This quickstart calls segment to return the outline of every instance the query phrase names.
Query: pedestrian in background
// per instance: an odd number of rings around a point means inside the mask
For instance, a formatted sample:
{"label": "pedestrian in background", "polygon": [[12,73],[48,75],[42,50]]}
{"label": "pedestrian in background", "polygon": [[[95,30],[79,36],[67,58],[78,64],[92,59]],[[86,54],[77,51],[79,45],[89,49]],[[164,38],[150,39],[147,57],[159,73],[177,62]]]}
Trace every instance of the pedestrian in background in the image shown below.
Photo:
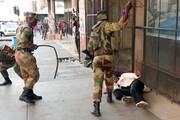
{"label": "pedestrian in background", "polygon": [[94,81],[93,90],[93,97],[94,109],[91,113],[95,116],[101,116],[100,108],[100,104],[102,95],[103,81],[105,81],[106,88],[107,94],[107,101],[108,103],[112,103],[113,102],[112,98],[113,84],[113,77],[112,73],[113,65],[112,51],[111,40],[111,33],[115,31],[123,30],[123,28],[127,25],[129,16],[129,12],[132,7],[132,6],[131,2],[128,2],[125,8],[125,15],[117,22],[109,22],[108,20],[108,16],[106,11],[101,11],[97,13],[97,21],[98,21],[92,28],[90,38],[87,49],[92,56],[94,56],[93,61],[93,77]]}
{"label": "pedestrian in background", "polygon": [[62,20],[59,22],[59,26],[60,38],[62,38],[62,36],[66,36],[64,34],[64,29],[65,25],[64,20]]}
{"label": "pedestrian in background", "polygon": [[35,37],[38,31],[38,26],[37,23],[34,27],[33,25],[33,31]]}
{"label": "pedestrian in background", "polygon": [[49,27],[48,23],[45,21],[42,23],[42,39],[46,40],[47,34]]}
{"label": "pedestrian in background", "polygon": [[68,22],[64,21],[64,37],[65,35],[67,39],[68,37]]}
{"label": "pedestrian in background", "polygon": [[39,100],[42,99],[42,96],[38,96],[35,94],[34,93],[33,89],[35,84],[39,79],[39,70],[36,62],[36,58],[33,56],[33,52],[36,48],[37,50],[37,45],[33,43],[33,36],[34,38],[33,31],[33,27],[36,26],[38,19],[36,14],[31,12],[27,12],[26,14],[25,12],[25,23],[18,27],[16,33],[17,42],[17,46],[15,54],[15,59],[20,68],[22,78],[24,81],[24,86],[23,91],[19,98],[19,100],[23,101],[27,103],[35,103],[35,100]]}
{"label": "pedestrian in background", "polygon": [[40,20],[37,24],[38,28],[38,31],[41,36],[42,30],[42,22]]}

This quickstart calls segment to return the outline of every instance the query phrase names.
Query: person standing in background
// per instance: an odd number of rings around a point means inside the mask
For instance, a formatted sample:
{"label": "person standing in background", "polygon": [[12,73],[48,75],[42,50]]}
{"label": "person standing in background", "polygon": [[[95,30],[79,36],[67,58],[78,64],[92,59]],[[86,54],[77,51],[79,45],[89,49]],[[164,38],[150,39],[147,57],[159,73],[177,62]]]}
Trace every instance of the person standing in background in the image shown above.
{"label": "person standing in background", "polygon": [[45,21],[42,23],[42,39],[46,40],[47,34],[49,27],[48,23]]}

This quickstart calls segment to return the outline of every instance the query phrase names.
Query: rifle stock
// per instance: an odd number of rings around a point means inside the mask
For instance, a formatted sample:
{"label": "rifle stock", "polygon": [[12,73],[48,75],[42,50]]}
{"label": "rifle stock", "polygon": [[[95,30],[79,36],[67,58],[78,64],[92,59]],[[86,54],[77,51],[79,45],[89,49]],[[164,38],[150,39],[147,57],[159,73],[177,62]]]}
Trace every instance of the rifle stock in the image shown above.
{"label": "rifle stock", "polygon": [[93,58],[93,54],[92,56],[89,51],[86,49],[82,51],[82,52],[88,56],[92,61],[94,57]]}
{"label": "rifle stock", "polygon": [[82,52],[87,55],[86,62],[86,67],[92,67],[93,56],[91,55],[87,49],[83,50]]}

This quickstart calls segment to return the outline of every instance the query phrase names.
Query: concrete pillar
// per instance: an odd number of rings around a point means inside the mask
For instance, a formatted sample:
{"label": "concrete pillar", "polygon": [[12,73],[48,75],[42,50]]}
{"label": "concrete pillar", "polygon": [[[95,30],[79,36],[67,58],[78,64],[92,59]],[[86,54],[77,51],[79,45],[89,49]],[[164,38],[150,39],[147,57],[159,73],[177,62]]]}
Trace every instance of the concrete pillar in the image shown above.
{"label": "concrete pillar", "polygon": [[50,13],[51,9],[51,5],[50,0],[47,0],[48,4],[48,16]]}
{"label": "concrete pillar", "polygon": [[56,30],[55,22],[56,24],[55,19],[55,0],[50,0],[50,10],[48,16],[49,28],[49,32],[53,34],[57,31]]}

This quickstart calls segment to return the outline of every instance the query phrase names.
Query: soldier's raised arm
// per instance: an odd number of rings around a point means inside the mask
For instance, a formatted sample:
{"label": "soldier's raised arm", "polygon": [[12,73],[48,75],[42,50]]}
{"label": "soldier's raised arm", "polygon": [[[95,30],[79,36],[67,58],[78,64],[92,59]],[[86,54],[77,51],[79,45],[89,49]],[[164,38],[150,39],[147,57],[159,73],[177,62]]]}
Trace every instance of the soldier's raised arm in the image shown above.
{"label": "soldier's raised arm", "polygon": [[104,27],[104,32],[108,34],[109,33],[116,31],[122,30],[128,23],[129,17],[129,13],[132,7],[132,5],[131,1],[128,1],[128,2],[125,7],[124,11],[124,15],[122,16],[118,22],[106,22],[105,26]]}

